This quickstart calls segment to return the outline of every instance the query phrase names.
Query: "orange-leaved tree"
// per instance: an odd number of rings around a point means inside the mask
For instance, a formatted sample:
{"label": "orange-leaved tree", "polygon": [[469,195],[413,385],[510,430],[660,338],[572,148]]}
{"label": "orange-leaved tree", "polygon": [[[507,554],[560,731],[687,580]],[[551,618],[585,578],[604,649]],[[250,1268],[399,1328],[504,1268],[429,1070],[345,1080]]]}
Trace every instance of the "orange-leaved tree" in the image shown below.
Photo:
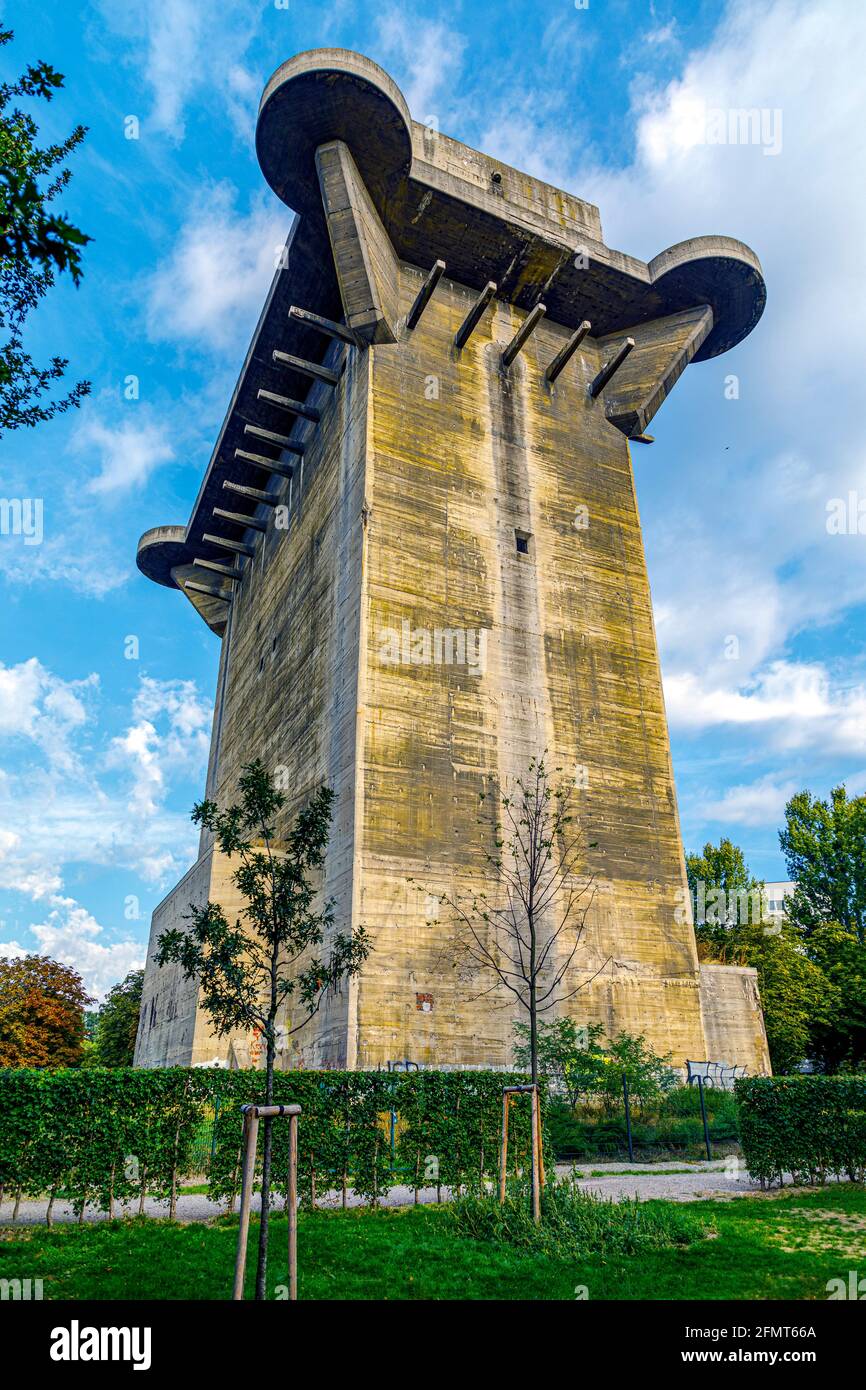
{"label": "orange-leaved tree", "polygon": [[80,1063],[84,1042],[84,1011],[92,1001],[78,973],[69,966],[44,956],[32,955],[13,959],[0,957],[0,1067],[74,1067]]}

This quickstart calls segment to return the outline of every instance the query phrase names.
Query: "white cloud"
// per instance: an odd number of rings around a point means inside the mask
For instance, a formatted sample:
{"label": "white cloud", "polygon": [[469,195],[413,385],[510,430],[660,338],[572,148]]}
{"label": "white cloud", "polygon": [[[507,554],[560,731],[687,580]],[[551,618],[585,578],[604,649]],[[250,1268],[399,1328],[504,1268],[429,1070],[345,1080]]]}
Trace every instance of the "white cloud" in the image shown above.
{"label": "white cloud", "polygon": [[[132,709],[133,721],[123,735],[112,741],[108,760],[110,767],[124,767],[132,777],[128,809],[136,816],[146,817],[154,814],[164,796],[170,772],[193,771],[207,762],[211,708],[199,698],[193,681],[157,681],[144,676]],[[148,873],[167,868],[166,855],[154,855],[149,862]],[[166,726],[164,733],[157,730],[160,718]]]}
{"label": "white cloud", "polygon": [[239,135],[251,138],[260,83],[245,71],[242,60],[261,22],[261,7],[252,6],[245,0],[222,0],[219,9],[196,0],[172,0],[168,4],[119,6],[112,0],[101,0],[100,9],[107,25],[130,42],[129,60],[140,69],[151,92],[153,106],[147,118],[148,127],[180,143],[185,135],[187,110],[194,100],[205,105],[224,104]]}
{"label": "white cloud", "polygon": [[[39,745],[53,768],[69,771],[78,766],[78,757],[70,742],[71,737],[87,720],[86,699],[100,684],[95,672],[82,680],[66,682],[53,675],[34,657],[11,667],[0,666],[0,739],[27,739]],[[0,854],[3,848],[3,840],[0,836]]]}
{"label": "white cloud", "polygon": [[405,98],[413,119],[424,122],[436,116],[442,129],[442,106],[453,107],[455,100],[455,90],[461,70],[466,40],[448,21],[427,19],[410,14],[404,7],[390,6],[381,13],[377,21],[378,38],[385,66],[391,71]]}
{"label": "white cloud", "polygon": [[87,412],[72,432],[71,449],[77,455],[97,455],[101,469],[86,485],[88,492],[95,494],[114,494],[141,487],[158,467],[174,459],[175,452],[167,440],[165,426],[153,423],[139,406],[134,418],[123,419],[119,424],[109,425],[98,414]]}
{"label": "white cloud", "polygon": [[[26,925],[37,946],[24,947],[17,936],[0,945],[0,954],[19,955],[34,950],[74,966],[94,994],[101,995],[128,972],[144,963],[145,945],[126,934],[113,938],[84,906],[64,890],[67,879],[82,866],[125,868],[147,885],[162,886],[181,876],[195,856],[198,834],[187,816],[167,810],[166,801],[173,782],[182,775],[198,780],[206,767],[211,709],[191,681],[140,678],[126,731],[102,750],[92,747],[93,721],[89,707],[99,692],[95,677],[65,683],[32,658],[13,668],[0,668],[0,748],[5,766],[0,775],[0,888],[42,904],[43,917]],[[41,765],[30,755],[16,766],[8,753],[20,739],[41,750]]]}
{"label": "white cloud", "polygon": [[851,758],[866,753],[866,685],[838,688],[821,663],[799,663],[780,660],[771,663],[739,689],[709,685],[701,675],[690,671],[665,677],[665,701],[672,728],[694,731],[727,725],[761,728],[761,737],[777,749],[813,749],[823,754],[838,753]]}
{"label": "white cloud", "polygon": [[676,19],[671,19],[667,23],[648,30],[642,37],[644,42],[655,47],[667,46],[678,42],[677,23]]}
{"label": "white cloud", "polygon": [[157,129],[176,133],[179,138],[185,133],[181,116],[185,102],[195,85],[197,76],[197,60],[208,10],[195,0],[172,0],[172,4],[153,7],[143,7],[148,17],[146,76],[153,89],[155,103],[152,118]]}
{"label": "white cloud", "polygon": [[144,967],[146,951],[142,943],[127,939],[106,944],[104,930],[90,913],[72,898],[56,896],[52,898],[46,920],[29,928],[38,941],[38,953],[72,966],[82,977],[89,993],[101,1000],[112,985],[124,979],[128,971]]}
{"label": "white cloud", "polygon": [[720,798],[704,802],[700,808],[701,820],[752,826],[782,823],[786,804],[793,795],[802,789],[799,782],[791,780],[780,782],[771,775],[749,784],[736,785],[728,788]]}
{"label": "white cloud", "polygon": [[235,209],[236,190],[226,181],[205,188],[192,203],[169,256],[144,282],[145,312],[148,333],[153,341],[194,341],[202,351],[237,350],[237,342],[247,342],[284,245],[291,215],[277,208],[262,193],[255,198],[246,214]]}
{"label": "white cloud", "polygon": [[[850,175],[866,155],[866,92],[859,73],[866,34],[866,9],[836,0],[780,0],[761,7],[735,0],[706,49],[690,54],[678,79],[656,88],[642,78],[633,95],[636,142],[634,162],[622,170],[588,168],[573,186],[600,206],[607,244],[647,258],[690,235],[719,232],[740,237],[760,255],[768,288],[767,311],[754,333],[729,355],[689,369],[677,399],[659,413],[653,477],[639,476],[669,716],[675,729],[737,735],[747,756],[777,757],[784,748],[808,750],[811,777],[828,761],[861,758],[866,742],[866,695],[852,644],[840,650],[834,626],[866,599],[866,550],[861,537],[827,535],[827,502],[854,489],[866,497],[859,358],[835,345],[856,343],[866,306],[861,264],[866,227],[866,185]],[[709,144],[694,123],[694,111],[755,109],[781,113],[781,151],[769,157],[756,145]],[[840,655],[831,675],[822,662],[793,657],[803,633],[826,633],[825,649]],[[723,401],[724,377],[731,372],[739,378],[739,400]],[[688,447],[664,447],[669,418],[676,438]],[[739,645],[735,660],[727,660],[730,637]]]}
{"label": "white cloud", "polygon": [[[210,708],[191,682],[141,678],[127,730],[102,750],[93,747],[92,720],[72,709],[78,687],[90,688],[91,680],[63,684],[33,660],[11,670],[12,679],[0,680],[0,749],[5,755],[6,769],[0,776],[0,888],[16,891],[38,902],[59,894],[71,865],[111,866],[128,869],[148,884],[162,886],[183,873],[194,858],[198,835],[187,813],[175,813],[165,806],[172,783],[182,776],[198,780],[206,768]],[[43,751],[41,766],[31,757],[13,769],[3,742],[26,738]],[[46,705],[59,690],[63,696],[60,712],[54,705],[46,714]]]}

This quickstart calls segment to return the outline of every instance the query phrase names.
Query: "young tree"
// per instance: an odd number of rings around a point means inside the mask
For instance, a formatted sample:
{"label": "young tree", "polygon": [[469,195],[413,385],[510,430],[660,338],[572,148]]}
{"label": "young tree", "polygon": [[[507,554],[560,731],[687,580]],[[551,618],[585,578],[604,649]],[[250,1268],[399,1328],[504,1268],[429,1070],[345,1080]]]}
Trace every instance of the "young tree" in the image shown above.
{"label": "young tree", "polygon": [[778,833],[790,877],[797,885],[794,894],[786,900],[786,915],[806,937],[824,924],[837,923],[857,938],[861,945],[866,944],[866,797],[848,798],[844,785],[833,789],[829,801],[814,797],[807,791],[799,792],[788,802],[785,812],[786,826]]}
{"label": "young tree", "polygon": [[[80,381],[60,398],[44,399],[69,365],[67,360],[56,355],[46,367],[38,367],[24,347],[23,335],[26,318],[53,284],[55,273],[68,272],[77,287],[81,277],[81,248],[91,239],[63,216],[53,213],[48,206],[68,184],[72,172],[61,165],[85,138],[85,128],[79,124],[63,142],[40,147],[37,143],[38,127],[32,116],[10,101],[20,98],[50,100],[63,83],[63,77],[43,61],[28,67],[17,82],[0,84],[0,329],[5,337],[0,354],[0,432],[39,423],[80,404],[90,390],[90,382]],[[13,32],[0,29],[0,47],[11,41]]]}
{"label": "young tree", "polygon": [[96,1064],[106,1067],[124,1067],[132,1065],[141,1004],[144,975],[143,969],[129,972],[123,982],[114,985],[109,991],[98,1013],[94,1037]]}
{"label": "young tree", "polygon": [[[601,1024],[578,1025],[572,1018],[563,1017],[553,1020],[538,1020],[538,1065],[541,1073],[552,1079],[568,1106],[574,1110],[582,1097],[596,1092],[600,1087],[606,1053],[601,1046],[604,1030]],[[530,1025],[519,1020],[513,1024],[515,1040],[513,1050],[516,1067],[522,1070],[531,1070]]]}
{"label": "young tree", "polygon": [[677,1079],[671,1065],[671,1054],[657,1055],[643,1036],[621,1032],[611,1041],[605,1053],[605,1062],[600,1089],[603,1103],[610,1112],[619,1107],[623,1094],[623,1075],[627,1080],[630,1098],[644,1109],[656,1104],[666,1092],[674,1087]]}
{"label": "young tree", "polygon": [[584,869],[586,846],[581,832],[572,828],[574,783],[562,780],[553,786],[543,756],[531,760],[527,773],[516,780],[514,794],[502,795],[495,810],[478,818],[486,831],[482,844],[483,859],[499,885],[493,897],[481,886],[464,895],[445,895],[444,900],[453,913],[456,933],[450,948],[459,975],[467,980],[480,975],[488,982],[477,998],[505,991],[505,1006],[515,1001],[528,1016],[530,1072],[534,1084],[539,1074],[539,1017],[570,999],[608,964],[609,957],[592,976],[575,983],[572,969],[594,895],[594,880]]}
{"label": "young tree", "polygon": [[0,958],[0,1067],[75,1067],[80,1063],[84,1041],[84,1010],[92,1002],[78,973],[71,967],[43,956],[33,955],[14,959]]}
{"label": "young tree", "polygon": [[[274,821],[287,802],[260,760],[245,765],[239,780],[240,801],[222,810],[211,800],[195,805],[192,820],[212,833],[221,853],[240,862],[231,877],[244,902],[243,917],[230,924],[220,904],[210,902],[187,913],[188,930],[166,930],[159,939],[156,963],[179,962],[186,978],[198,979],[201,1000],[218,1036],[239,1029],[261,1028],[266,1042],[265,1104],[272,1104],[279,1016],[291,1001],[298,1012],[282,1031],[285,1038],[305,1027],[330,992],[338,992],[346,979],[358,974],[371,948],[363,927],[349,933],[334,931],[333,901],[317,906],[317,883],[329,838],[334,791],[323,785],[296,817],[286,839],[277,841]],[[263,1121],[260,1239],[256,1279],[256,1299],[265,1299],[272,1139],[270,1118]]]}

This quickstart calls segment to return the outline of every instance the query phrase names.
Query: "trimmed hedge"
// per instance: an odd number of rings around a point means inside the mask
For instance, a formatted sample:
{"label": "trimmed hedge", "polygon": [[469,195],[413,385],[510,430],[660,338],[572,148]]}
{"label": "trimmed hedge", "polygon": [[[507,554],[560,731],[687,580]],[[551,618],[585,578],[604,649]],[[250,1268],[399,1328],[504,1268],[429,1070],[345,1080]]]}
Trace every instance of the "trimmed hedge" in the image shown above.
{"label": "trimmed hedge", "polygon": [[749,1174],[763,1183],[783,1182],[785,1172],[792,1174],[794,1181],[813,1184],[835,1177],[862,1182],[866,1176],[866,1076],[799,1076],[771,1078],[756,1077],[738,1079],[735,1084],[741,1145]]}
{"label": "trimmed hedge", "polygon": [[[264,1075],[257,1071],[125,1068],[108,1070],[0,1070],[0,1197],[43,1196],[69,1199],[81,1217],[88,1205],[114,1214],[118,1203],[137,1202],[141,1211],[146,1195],[167,1201],[171,1217],[180,1180],[208,1169],[208,1195],[231,1209],[239,1192],[242,1136],[241,1105],[262,1098]],[[375,1203],[401,1182],[416,1189],[434,1184],[475,1191],[498,1173],[503,1085],[526,1082],[525,1076],[496,1072],[292,1072],[276,1073],[274,1103],[300,1103],[298,1184],[302,1201],[311,1202],[324,1191],[353,1192]],[[509,1170],[526,1166],[530,1143],[529,1102],[512,1106],[509,1133]],[[272,1190],[285,1195],[288,1169],[288,1123],[275,1120]],[[209,1160],[202,1162],[202,1138],[211,1142]],[[546,1116],[546,1098],[542,1087],[542,1116]]]}

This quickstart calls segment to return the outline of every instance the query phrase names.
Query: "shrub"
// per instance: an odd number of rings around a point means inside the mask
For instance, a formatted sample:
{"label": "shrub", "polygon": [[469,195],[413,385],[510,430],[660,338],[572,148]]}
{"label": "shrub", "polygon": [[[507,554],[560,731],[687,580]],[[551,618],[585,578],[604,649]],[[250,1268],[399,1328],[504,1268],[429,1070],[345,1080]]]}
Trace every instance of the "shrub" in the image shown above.
{"label": "shrub", "polygon": [[784,1180],[784,1174],[790,1171],[795,1182],[823,1183],[829,1176],[861,1182],[866,1174],[866,1076],[810,1076],[739,1079],[735,1084],[739,1128],[744,1157],[750,1175],[765,1183]]}
{"label": "shrub", "polygon": [[[172,1216],[180,1178],[201,1172],[208,1149],[209,1197],[232,1204],[239,1191],[242,1135],[241,1105],[263,1099],[263,1072],[171,1068],[161,1069],[0,1070],[0,1194],[67,1197],[80,1214],[88,1205],[112,1212],[117,1202],[155,1197],[169,1202]],[[326,1189],[349,1190],[376,1201],[398,1182],[422,1187],[433,1183],[480,1190],[498,1171],[503,1085],[526,1082],[526,1076],[494,1072],[288,1072],[274,1075],[274,1102],[300,1104],[298,1183],[302,1200],[309,1202]],[[529,1097],[512,1107],[509,1131],[509,1168],[514,1171],[527,1164],[530,1146]],[[274,1126],[272,1189],[285,1193],[288,1163],[288,1124]],[[397,1114],[393,1154],[390,1116]],[[546,1114],[546,1094],[541,1089],[542,1125]]]}
{"label": "shrub", "polygon": [[[668,1152],[695,1158],[706,1157],[698,1087],[680,1086],[663,1094],[652,1107],[646,1105],[632,1117],[632,1135],[635,1154],[642,1157],[660,1156]],[[548,1113],[547,1126],[551,1144],[558,1157],[586,1160],[627,1157],[627,1133],[622,1102],[618,1114],[596,1109],[573,1110],[561,1102],[552,1102]],[[738,1138],[736,1101],[733,1092],[707,1088],[704,1092],[712,1145],[733,1146]]]}
{"label": "shrub", "polygon": [[532,1220],[528,1188],[523,1183],[500,1204],[497,1196],[466,1196],[456,1203],[451,1217],[458,1231],[468,1237],[543,1252],[558,1258],[571,1258],[589,1255],[631,1255],[691,1244],[705,1236],[705,1224],[693,1215],[670,1205],[648,1205],[637,1200],[612,1201],[584,1191],[568,1180],[549,1184],[542,1193],[542,1218],[539,1225]]}

